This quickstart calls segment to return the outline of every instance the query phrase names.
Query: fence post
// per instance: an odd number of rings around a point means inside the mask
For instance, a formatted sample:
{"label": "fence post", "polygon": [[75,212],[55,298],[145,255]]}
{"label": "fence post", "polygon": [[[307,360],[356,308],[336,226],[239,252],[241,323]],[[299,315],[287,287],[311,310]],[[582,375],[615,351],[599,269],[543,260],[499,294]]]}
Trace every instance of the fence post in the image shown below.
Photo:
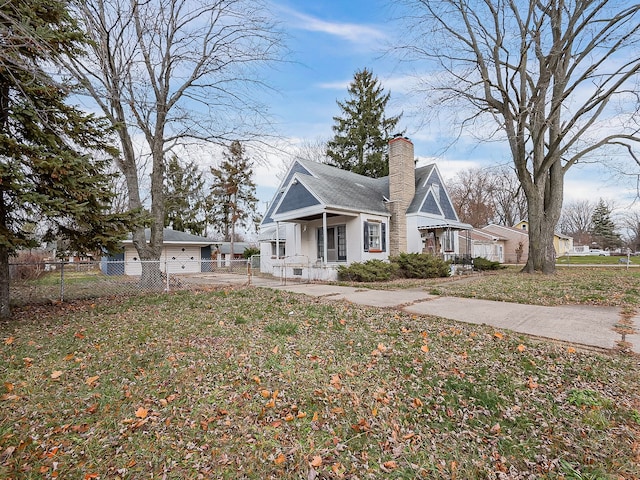
{"label": "fence post", "polygon": [[169,292],[170,290],[170,282],[169,275],[168,262],[168,258],[165,258],[165,267],[166,287],[166,292]]}
{"label": "fence post", "polygon": [[60,263],[61,278],[60,276],[60,301],[64,303],[64,263],[62,260]]}

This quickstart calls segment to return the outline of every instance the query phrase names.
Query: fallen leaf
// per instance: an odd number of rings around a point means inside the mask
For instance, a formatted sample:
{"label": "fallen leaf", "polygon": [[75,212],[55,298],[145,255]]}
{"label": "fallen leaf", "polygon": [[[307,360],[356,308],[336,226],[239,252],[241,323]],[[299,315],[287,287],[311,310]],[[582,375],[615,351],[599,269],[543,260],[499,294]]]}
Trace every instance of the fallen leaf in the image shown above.
{"label": "fallen leaf", "polygon": [[286,462],[286,457],[284,454],[280,453],[275,459],[274,462],[276,465],[280,465]]}
{"label": "fallen leaf", "polygon": [[387,349],[387,348],[384,344],[380,343],[379,343],[377,347],[378,350],[382,353],[384,353]]}
{"label": "fallen leaf", "polygon": [[519,344],[517,348],[517,350],[521,353],[525,351],[526,349],[526,348],[523,344]]}
{"label": "fallen leaf", "polygon": [[10,457],[11,457],[14,452],[16,449],[16,447],[14,446],[10,446],[5,449],[5,450],[0,456],[0,461],[4,462],[5,461]]}
{"label": "fallen leaf", "polygon": [[136,417],[142,419],[146,418],[148,414],[148,409],[147,409],[143,407],[140,407],[136,410],[135,415]]}
{"label": "fallen leaf", "polygon": [[575,348],[571,347],[569,347],[568,346],[567,351],[569,354],[572,354],[576,353],[576,352]]}
{"label": "fallen leaf", "polygon": [[269,390],[263,389],[261,390],[260,391],[260,395],[264,398],[270,398],[271,396],[271,392]]}
{"label": "fallen leaf", "polygon": [[74,337],[80,339],[84,339],[85,337],[85,335],[81,332],[76,332],[74,335]]}
{"label": "fallen leaf", "polygon": [[398,465],[396,461],[392,460],[390,461],[384,462],[383,465],[386,469],[391,470],[398,468]]}
{"label": "fallen leaf", "polygon": [[278,354],[279,350],[279,347],[276,345],[271,351],[273,352],[271,353]]}
{"label": "fallen leaf", "polygon": [[90,377],[89,377],[85,380],[85,384],[86,384],[89,386],[94,386],[95,382],[96,383],[100,376],[98,375]]}
{"label": "fallen leaf", "polygon": [[494,337],[500,340],[501,340],[505,337],[504,336],[501,332],[495,332],[494,335]]}
{"label": "fallen leaf", "polygon": [[312,467],[320,467],[323,463],[322,457],[318,455],[314,456],[310,463]]}
{"label": "fallen leaf", "polygon": [[55,380],[59,378],[63,375],[63,371],[57,370],[59,371],[53,371],[51,374],[51,379]]}
{"label": "fallen leaf", "polygon": [[429,352],[429,346],[427,345],[422,345],[420,349],[422,352],[427,353]]}
{"label": "fallen leaf", "polygon": [[293,414],[289,413],[284,418],[284,420],[288,422],[293,421],[295,417],[294,416]]}
{"label": "fallen leaf", "polygon": [[539,386],[537,382],[531,377],[529,377],[529,379],[527,383],[527,387],[532,390],[538,387]]}
{"label": "fallen leaf", "polygon": [[13,343],[15,340],[16,339],[12,336],[13,337],[6,337],[4,341],[5,345],[9,345]]}
{"label": "fallen leaf", "polygon": [[261,383],[261,379],[257,376],[254,376],[253,379],[253,381],[259,385]]}

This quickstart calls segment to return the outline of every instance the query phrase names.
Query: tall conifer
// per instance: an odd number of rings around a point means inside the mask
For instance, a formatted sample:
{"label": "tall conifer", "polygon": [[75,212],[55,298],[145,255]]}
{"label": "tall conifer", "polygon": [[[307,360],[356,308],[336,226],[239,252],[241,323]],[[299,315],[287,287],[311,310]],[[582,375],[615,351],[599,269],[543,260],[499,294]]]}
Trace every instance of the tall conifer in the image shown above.
{"label": "tall conifer", "polygon": [[253,224],[258,200],[256,196],[256,186],[252,179],[253,171],[252,161],[247,157],[244,147],[239,141],[233,141],[223,155],[223,160],[218,168],[210,167],[213,178],[209,200],[209,208],[212,226],[224,235],[224,240],[231,242],[231,250],[233,254],[233,244],[235,240],[235,228],[238,226],[246,228]]}
{"label": "tall conifer", "polygon": [[378,178],[388,175],[388,162],[387,145],[389,140],[392,136],[401,116],[385,117],[385,110],[390,98],[390,93],[385,93],[377,78],[366,68],[361,71],[357,71],[348,89],[349,97],[345,102],[337,102],[342,112],[340,116],[332,117],[335,123],[333,127],[334,137],[327,144],[328,164],[374,178]]}
{"label": "tall conifer", "polygon": [[[83,37],[67,10],[67,2],[58,0],[14,0],[0,3],[0,317],[9,317],[9,257],[21,248],[35,246],[40,240],[64,240],[70,249],[81,251],[115,247],[123,225],[114,217],[105,215],[112,196],[105,171],[112,156],[118,154],[108,144],[108,134],[105,123],[66,103],[74,88],[69,83],[56,80],[59,54],[82,55]],[[33,238],[33,224],[39,222],[46,226],[43,238]],[[89,154],[99,152],[100,161]]]}

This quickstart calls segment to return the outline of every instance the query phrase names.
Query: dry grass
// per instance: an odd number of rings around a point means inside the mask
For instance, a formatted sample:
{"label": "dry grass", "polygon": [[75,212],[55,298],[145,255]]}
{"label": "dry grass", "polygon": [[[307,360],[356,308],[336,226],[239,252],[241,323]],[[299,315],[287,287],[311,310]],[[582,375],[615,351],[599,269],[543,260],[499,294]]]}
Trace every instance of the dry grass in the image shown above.
{"label": "dry grass", "polygon": [[[619,354],[601,355],[536,342],[523,336],[434,318],[417,316],[253,288],[172,294],[57,306],[25,307],[13,322],[0,325],[0,478],[181,478],[358,478],[640,478],[640,372],[638,358]],[[519,276],[485,276],[471,283],[423,285],[450,294],[496,295],[507,287],[524,300],[532,295]],[[599,303],[608,301],[608,277],[603,282],[603,299],[587,299]],[[590,293],[577,288],[567,294],[586,299]],[[616,301],[630,302],[636,295],[623,291]],[[560,277],[555,279],[561,286],[579,280]]]}

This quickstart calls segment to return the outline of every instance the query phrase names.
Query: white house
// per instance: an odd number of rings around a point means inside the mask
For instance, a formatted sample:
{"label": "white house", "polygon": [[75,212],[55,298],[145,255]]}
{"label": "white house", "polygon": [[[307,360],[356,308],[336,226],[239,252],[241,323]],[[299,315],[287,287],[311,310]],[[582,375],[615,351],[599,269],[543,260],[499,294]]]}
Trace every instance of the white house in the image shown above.
{"label": "white house", "polygon": [[337,279],[337,266],[374,259],[387,260],[390,255],[397,255],[401,252],[424,252],[448,258],[459,254],[458,231],[473,228],[460,222],[436,165],[432,164],[415,169],[413,142],[401,136],[397,136],[389,142],[389,177],[374,179],[313,161],[297,160],[293,162],[268,208],[260,228],[261,271],[284,277],[326,280]]}

